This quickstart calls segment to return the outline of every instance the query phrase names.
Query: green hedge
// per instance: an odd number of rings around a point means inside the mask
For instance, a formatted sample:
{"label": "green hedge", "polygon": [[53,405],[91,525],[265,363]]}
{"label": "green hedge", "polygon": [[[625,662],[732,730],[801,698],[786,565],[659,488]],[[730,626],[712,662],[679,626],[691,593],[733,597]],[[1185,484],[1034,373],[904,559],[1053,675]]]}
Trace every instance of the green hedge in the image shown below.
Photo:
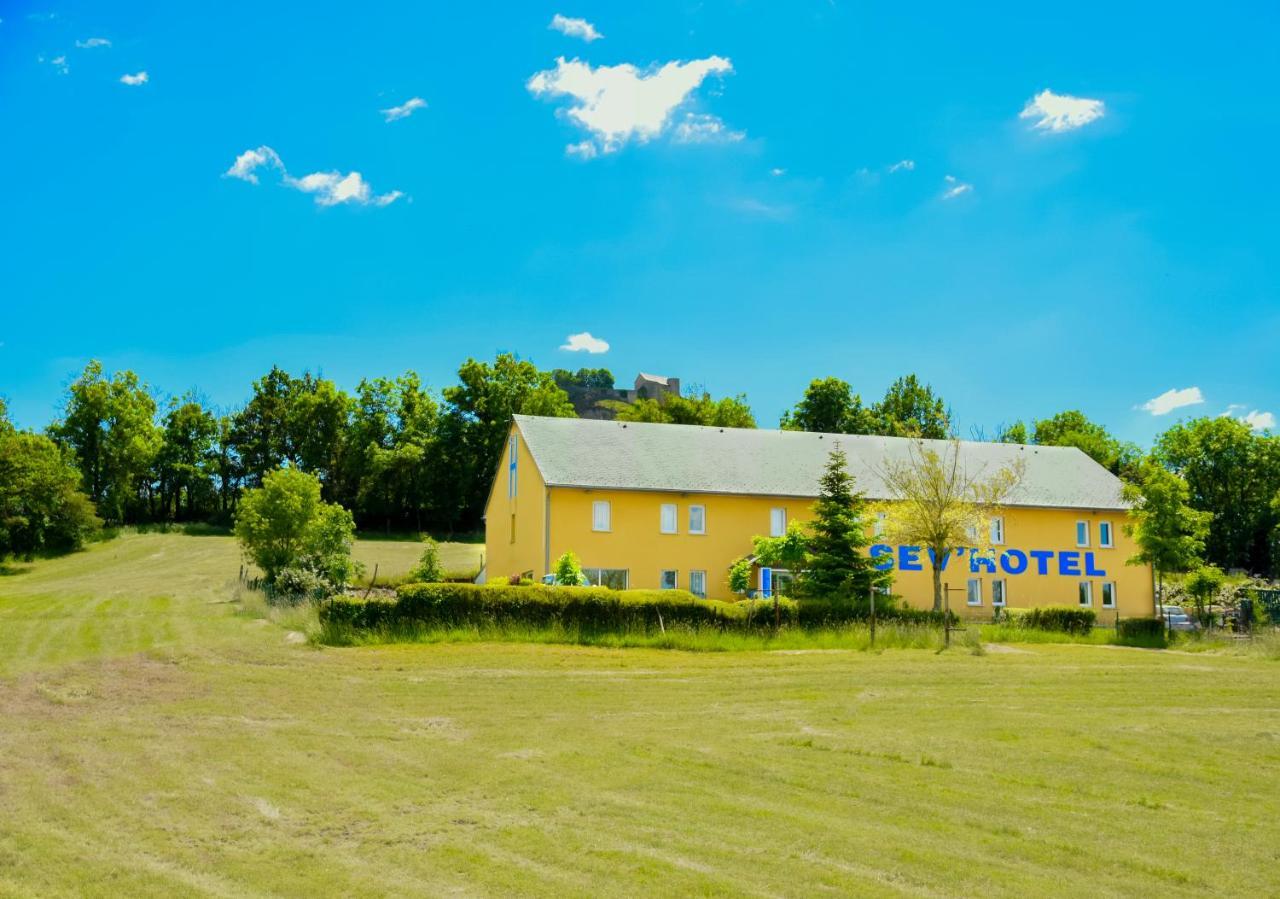
{"label": "green hedge", "polygon": [[1123,644],[1143,646],[1164,646],[1166,642],[1166,633],[1165,622],[1156,618],[1127,618],[1118,621],[1116,630],[1118,642]]}
{"label": "green hedge", "polygon": [[1083,635],[1090,633],[1096,621],[1096,613],[1091,609],[1068,606],[1049,606],[1024,610],[1010,610],[1011,620],[1018,627]]}
{"label": "green hedge", "polygon": [[[667,626],[712,627],[743,627],[748,621],[763,626],[773,623],[773,601],[760,601],[732,603],[700,599],[683,590],[640,590],[618,591],[595,587],[522,586],[433,583],[400,586],[395,601],[378,600],[364,601],[346,597],[336,598],[320,607],[321,624],[373,629],[409,624],[448,627],[462,627],[515,625],[542,627],[556,625],[602,631],[657,630]],[[796,622],[796,603],[785,599],[780,602],[783,624]]]}

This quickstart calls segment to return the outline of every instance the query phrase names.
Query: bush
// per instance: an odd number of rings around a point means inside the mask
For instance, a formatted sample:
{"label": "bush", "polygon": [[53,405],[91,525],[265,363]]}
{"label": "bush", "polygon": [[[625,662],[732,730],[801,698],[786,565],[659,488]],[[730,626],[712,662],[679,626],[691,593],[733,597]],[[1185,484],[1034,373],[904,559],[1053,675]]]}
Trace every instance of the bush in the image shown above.
{"label": "bush", "polygon": [[[693,628],[744,628],[748,621],[763,628],[772,626],[772,601],[728,602],[702,600],[683,590],[638,590],[618,591],[597,587],[581,587],[442,584],[409,584],[398,589],[396,601],[361,601],[337,597],[320,609],[321,624],[368,629],[408,624],[449,627],[503,626],[570,627],[586,631],[659,631],[673,626]],[[784,623],[797,622],[797,603],[785,599],[779,603]]]}
{"label": "bush", "polygon": [[1126,645],[1154,647],[1163,647],[1167,643],[1165,624],[1162,620],[1155,618],[1129,618],[1118,620],[1116,629],[1117,642]]}
{"label": "bush", "polygon": [[1011,620],[1017,627],[1084,635],[1090,633],[1096,621],[1096,613],[1091,609],[1066,606],[1048,606],[1023,610],[1009,610]]}
{"label": "bush", "polygon": [[288,567],[278,572],[275,582],[270,588],[270,597],[275,600],[295,601],[324,599],[333,592],[333,588],[325,578],[311,569],[298,567]]}
{"label": "bush", "polygon": [[419,561],[409,573],[409,577],[412,582],[428,583],[441,581],[445,579],[440,565],[438,547],[436,541],[427,536],[424,540],[424,547]]}
{"label": "bush", "polygon": [[[870,605],[867,599],[860,597],[851,601],[833,602],[822,600],[803,600],[798,603],[797,616],[798,623],[808,628],[837,626],[849,623],[867,621],[870,616]],[[904,606],[894,597],[876,597],[876,620],[942,626],[946,613],[916,609]],[[958,622],[958,616],[951,612],[952,623]]]}

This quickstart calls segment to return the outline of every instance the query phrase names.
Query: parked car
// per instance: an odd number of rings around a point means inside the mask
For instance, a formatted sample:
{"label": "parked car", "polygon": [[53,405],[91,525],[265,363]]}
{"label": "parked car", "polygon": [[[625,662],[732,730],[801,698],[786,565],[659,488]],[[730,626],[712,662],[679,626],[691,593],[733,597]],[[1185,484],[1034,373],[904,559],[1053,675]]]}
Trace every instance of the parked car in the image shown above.
{"label": "parked car", "polygon": [[1180,606],[1162,606],[1163,615],[1170,630],[1187,632],[1196,630],[1199,626]]}

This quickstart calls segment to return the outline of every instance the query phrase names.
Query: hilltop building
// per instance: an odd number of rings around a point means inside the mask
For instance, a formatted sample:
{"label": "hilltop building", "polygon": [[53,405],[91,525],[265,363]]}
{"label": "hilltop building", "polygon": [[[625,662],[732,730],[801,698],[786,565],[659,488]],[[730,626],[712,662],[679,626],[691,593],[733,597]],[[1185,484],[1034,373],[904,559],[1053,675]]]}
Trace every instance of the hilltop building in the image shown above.
{"label": "hilltop building", "polygon": [[[652,399],[662,403],[669,396],[680,396],[680,378],[661,376],[641,372],[637,376],[631,389],[622,389],[591,384],[583,384],[568,380],[558,382],[568,395],[579,418],[599,420],[615,420],[616,412],[612,409],[599,404],[603,401],[633,403],[639,399]],[[563,372],[567,376],[572,376],[571,372]]]}
{"label": "hilltop building", "polygon": [[[834,443],[841,443],[857,488],[873,500],[891,500],[880,473],[886,460],[906,459],[912,440],[902,438],[515,416],[486,508],[486,574],[543,577],[565,550],[578,554],[592,583],[618,588],[681,588],[709,598],[732,599],[726,580],[730,563],[751,551],[753,535],[782,533],[790,520],[810,520],[819,480]],[[1077,448],[961,442],[961,464],[997,469],[1020,460],[1024,476],[981,542],[984,553],[963,552],[942,561],[944,579],[952,588],[950,606],[961,614],[990,615],[994,607],[1087,606],[1101,614],[1151,615],[1155,598],[1150,568],[1125,564],[1137,551],[1123,527],[1129,513],[1118,479]],[[871,555],[892,560],[895,593],[919,609],[932,607],[932,563],[923,548],[875,543]],[[774,573],[759,573],[765,587]]]}

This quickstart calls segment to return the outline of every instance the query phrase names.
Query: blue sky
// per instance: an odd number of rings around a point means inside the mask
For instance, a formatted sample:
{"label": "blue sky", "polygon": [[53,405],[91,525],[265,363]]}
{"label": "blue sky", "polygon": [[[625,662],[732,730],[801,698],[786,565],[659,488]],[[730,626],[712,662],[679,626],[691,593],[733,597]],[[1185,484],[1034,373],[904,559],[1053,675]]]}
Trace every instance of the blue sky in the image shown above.
{"label": "blue sky", "polygon": [[[840,375],[872,399],[897,375],[914,370],[951,402],[963,432],[1078,406],[1125,438],[1145,443],[1182,415],[1280,413],[1280,184],[1275,175],[1278,15],[1274,4],[1168,5],[1158,11],[1124,4],[860,4],[822,1],[685,3],[349,4],[0,3],[0,311],[0,388],[20,425],[41,426],[54,415],[65,383],[90,358],[133,369],[169,394],[196,388],[215,404],[236,405],[271,364],[322,372],[350,389],[362,377],[414,369],[440,388],[464,358],[512,350],[544,367],[608,366],[624,381],[640,370],[678,375],[718,393],[746,392],[762,424],[771,426],[814,376]],[[603,354],[559,349],[584,331],[609,346]]]}

